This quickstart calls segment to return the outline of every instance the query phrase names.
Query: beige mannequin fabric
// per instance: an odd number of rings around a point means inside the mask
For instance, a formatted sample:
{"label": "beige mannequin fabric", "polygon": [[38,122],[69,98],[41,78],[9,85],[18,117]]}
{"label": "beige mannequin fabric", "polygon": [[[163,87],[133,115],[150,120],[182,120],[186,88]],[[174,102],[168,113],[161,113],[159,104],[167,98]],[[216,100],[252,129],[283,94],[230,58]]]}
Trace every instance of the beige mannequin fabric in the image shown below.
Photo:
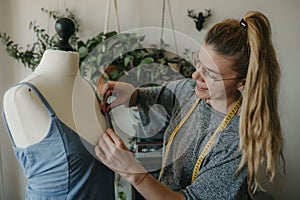
{"label": "beige mannequin fabric", "polygon": [[[100,110],[93,90],[87,81],[81,78],[79,74],[79,53],[56,50],[46,50],[39,65],[34,72],[20,82],[28,82],[34,85],[43,95],[49,103],[60,120],[93,145],[95,145],[106,127],[105,119]],[[19,85],[9,89],[5,94],[3,100],[3,108],[6,115],[8,125],[11,131],[12,137],[17,147],[26,147],[38,142],[44,138],[48,132],[50,121],[50,116],[35,93],[29,89],[26,85]]]}

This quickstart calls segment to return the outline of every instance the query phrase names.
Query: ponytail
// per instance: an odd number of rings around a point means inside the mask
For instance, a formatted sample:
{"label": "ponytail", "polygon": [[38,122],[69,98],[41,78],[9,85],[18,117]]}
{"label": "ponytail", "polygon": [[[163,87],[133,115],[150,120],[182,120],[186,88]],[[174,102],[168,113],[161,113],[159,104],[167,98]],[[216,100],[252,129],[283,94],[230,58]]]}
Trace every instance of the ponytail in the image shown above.
{"label": "ponytail", "polygon": [[278,90],[279,86],[280,70],[273,45],[272,46],[270,24],[267,18],[262,14],[258,12],[248,12],[244,19],[247,25],[248,44],[250,49],[249,63],[247,72],[242,110],[240,124],[240,145],[242,152],[242,159],[238,169],[239,170],[247,163],[248,171],[248,191],[252,194],[260,187],[259,182],[259,167],[264,162],[266,175],[271,183],[274,179],[278,162],[278,157],[284,161],[283,152],[283,141],[279,116],[278,111]]}
{"label": "ponytail", "polygon": [[206,44],[213,46],[217,53],[235,58],[235,64],[232,68],[238,72],[240,77],[246,77],[243,102],[240,121],[240,147],[242,154],[242,158],[237,171],[240,171],[245,165],[248,169],[248,190],[250,195],[254,194],[258,187],[260,187],[259,180],[259,168],[263,163],[269,181],[273,181],[276,171],[276,167],[280,158],[285,163],[283,155],[283,141],[278,111],[278,94],[280,71],[275,52],[271,39],[271,30],[269,21],[261,12],[252,11],[247,13],[242,22],[235,19],[228,19],[221,22],[212,27],[207,34],[204,40]]}

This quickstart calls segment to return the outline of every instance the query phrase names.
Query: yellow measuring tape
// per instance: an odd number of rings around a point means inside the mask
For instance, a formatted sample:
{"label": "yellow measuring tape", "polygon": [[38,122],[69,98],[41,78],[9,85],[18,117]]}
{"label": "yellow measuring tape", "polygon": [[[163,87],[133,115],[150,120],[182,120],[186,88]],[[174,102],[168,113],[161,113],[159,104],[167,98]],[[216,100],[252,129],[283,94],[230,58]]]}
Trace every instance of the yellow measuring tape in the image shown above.
{"label": "yellow measuring tape", "polygon": [[[191,182],[193,183],[199,173],[202,162],[215,142],[215,138],[217,133],[225,129],[229,123],[232,118],[240,108],[242,101],[242,95],[227,114],[223,120],[210,138],[208,142],[207,142],[198,159],[194,167],[194,169],[192,175],[192,180]],[[163,174],[164,170],[164,168],[169,151],[174,138],[178,131],[181,127],[186,121],[189,117],[196,107],[200,100],[200,98],[198,98],[186,115],[184,117],[175,128],[171,134],[169,138],[167,143],[161,170],[160,172],[159,179],[160,180]]]}

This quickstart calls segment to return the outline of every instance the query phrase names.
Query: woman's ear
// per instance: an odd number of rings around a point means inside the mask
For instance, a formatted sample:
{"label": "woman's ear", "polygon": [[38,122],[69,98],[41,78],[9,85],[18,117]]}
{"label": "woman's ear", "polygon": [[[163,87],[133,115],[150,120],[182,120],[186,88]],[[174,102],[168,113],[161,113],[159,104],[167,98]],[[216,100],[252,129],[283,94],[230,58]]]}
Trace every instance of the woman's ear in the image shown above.
{"label": "woman's ear", "polygon": [[237,90],[242,91],[244,90],[245,86],[246,79],[245,78],[243,79],[239,82],[237,86]]}

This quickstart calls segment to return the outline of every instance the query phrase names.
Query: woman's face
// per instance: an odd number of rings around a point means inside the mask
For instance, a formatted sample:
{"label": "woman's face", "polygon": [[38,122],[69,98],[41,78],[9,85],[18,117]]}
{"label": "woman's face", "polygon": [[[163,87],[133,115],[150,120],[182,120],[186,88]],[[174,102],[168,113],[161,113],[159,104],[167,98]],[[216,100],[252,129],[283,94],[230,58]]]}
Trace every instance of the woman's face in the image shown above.
{"label": "woman's face", "polygon": [[211,100],[217,102],[223,102],[226,106],[231,101],[235,99],[241,93],[237,90],[243,86],[243,80],[236,78],[240,75],[232,69],[234,63],[234,59],[231,57],[226,57],[217,53],[213,48],[213,46],[204,43],[201,48],[200,52],[195,52],[193,56],[194,62],[197,61],[196,70],[192,76],[196,81],[195,93],[199,98],[204,99]]}

